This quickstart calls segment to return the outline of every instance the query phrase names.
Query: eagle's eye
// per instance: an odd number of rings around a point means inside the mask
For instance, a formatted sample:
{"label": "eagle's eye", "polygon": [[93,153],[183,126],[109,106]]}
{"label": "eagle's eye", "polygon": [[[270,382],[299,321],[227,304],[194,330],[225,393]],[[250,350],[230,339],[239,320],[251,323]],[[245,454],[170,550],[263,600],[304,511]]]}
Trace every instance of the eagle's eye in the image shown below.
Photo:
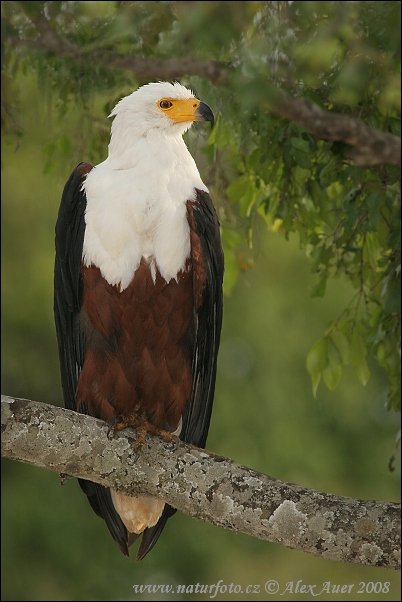
{"label": "eagle's eye", "polygon": [[167,109],[171,107],[173,103],[167,100],[161,100],[159,104],[160,108],[165,109]]}

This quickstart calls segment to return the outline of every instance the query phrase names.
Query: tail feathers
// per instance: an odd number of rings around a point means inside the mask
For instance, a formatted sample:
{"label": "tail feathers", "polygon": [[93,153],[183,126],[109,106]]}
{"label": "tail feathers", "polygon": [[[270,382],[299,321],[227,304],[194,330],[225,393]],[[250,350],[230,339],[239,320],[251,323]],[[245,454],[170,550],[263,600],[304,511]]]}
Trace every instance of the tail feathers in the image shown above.
{"label": "tail feathers", "polygon": [[[125,556],[129,556],[129,547],[135,543],[142,534],[129,533],[122,521],[113,504],[110,489],[89,481],[79,479],[79,483],[81,488],[87,496],[90,504],[95,513],[100,517],[104,519],[109,530],[113,538],[121,551]],[[164,528],[168,519],[176,513],[175,509],[166,503],[163,512],[156,525],[143,531],[140,545],[137,552],[136,560],[140,561],[150,552],[156,543]]]}
{"label": "tail feathers", "polygon": [[90,504],[95,513],[100,517],[104,519],[109,530],[113,538],[121,551],[125,556],[129,556],[128,548],[130,544],[127,530],[120,517],[115,509],[112,501],[110,489],[96,483],[79,479],[79,483],[82,489],[87,496]]}
{"label": "tail feathers", "polygon": [[137,540],[140,536],[142,534],[133,533],[129,533],[128,536],[128,547],[131,547]]}
{"label": "tail feathers", "polygon": [[[137,552],[136,560],[139,561],[143,559],[152,549],[156,543],[164,528],[168,519],[175,514],[176,510],[172,507],[166,504],[162,514],[158,522],[155,526],[150,528],[146,528],[143,533],[140,545]],[[138,537],[137,535],[135,539]]]}

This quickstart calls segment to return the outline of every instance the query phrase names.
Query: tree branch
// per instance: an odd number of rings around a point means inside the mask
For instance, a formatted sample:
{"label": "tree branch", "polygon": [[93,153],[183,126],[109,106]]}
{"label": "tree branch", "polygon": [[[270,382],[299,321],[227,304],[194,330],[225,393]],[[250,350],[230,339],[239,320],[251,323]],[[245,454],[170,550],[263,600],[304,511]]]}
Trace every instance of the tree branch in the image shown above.
{"label": "tree branch", "polygon": [[[63,57],[87,61],[110,68],[128,70],[138,78],[152,80],[175,80],[185,76],[199,76],[207,78],[216,85],[230,85],[232,67],[219,61],[187,58],[177,58],[161,59],[130,56],[125,56],[109,50],[81,48],[56,32],[43,13],[34,17],[30,17],[38,34],[36,39],[23,38],[16,32],[5,31],[2,37],[3,42],[7,41],[15,47],[24,47],[39,52],[50,52]],[[295,122],[309,130],[318,138],[326,140],[340,141],[353,147],[348,157],[357,165],[364,167],[384,164],[397,165],[401,164],[401,138],[392,134],[372,129],[360,120],[353,117],[325,110],[309,101],[280,93],[279,101],[271,103],[270,110],[278,115]]]}
{"label": "tree branch", "polygon": [[313,103],[305,100],[283,95],[280,102],[274,104],[273,111],[279,115],[295,122],[309,130],[318,138],[326,140],[341,141],[354,147],[349,156],[356,165],[363,166],[370,166],[382,164],[397,165],[401,163],[401,140],[398,136],[373,129],[360,120],[350,116],[324,110]]}
{"label": "tree branch", "polygon": [[204,77],[216,84],[222,84],[227,78],[228,66],[212,60],[177,58],[161,59],[130,56],[123,56],[111,51],[93,50],[89,52],[57,36],[49,24],[44,31],[43,22],[47,23],[45,19],[41,19],[38,39],[22,39],[17,34],[4,33],[2,37],[3,42],[8,41],[15,47],[28,48],[37,52],[51,52],[59,56],[79,60],[89,61],[94,64],[99,64],[108,68],[128,70],[135,76],[141,79],[173,81],[184,76],[199,76]]}
{"label": "tree branch", "polygon": [[397,569],[400,565],[400,504],[353,499],[322,493],[278,480],[240,465],[228,459],[183,443],[174,451],[171,446],[154,437],[147,437],[147,447],[135,463],[133,450],[135,432],[128,428],[110,440],[106,436],[107,427],[103,421],[54,406],[26,400],[2,396],[2,456],[21,461],[57,472],[90,480],[117,489],[131,495],[142,493],[161,498],[182,512],[220,527],[237,531],[332,560]]}

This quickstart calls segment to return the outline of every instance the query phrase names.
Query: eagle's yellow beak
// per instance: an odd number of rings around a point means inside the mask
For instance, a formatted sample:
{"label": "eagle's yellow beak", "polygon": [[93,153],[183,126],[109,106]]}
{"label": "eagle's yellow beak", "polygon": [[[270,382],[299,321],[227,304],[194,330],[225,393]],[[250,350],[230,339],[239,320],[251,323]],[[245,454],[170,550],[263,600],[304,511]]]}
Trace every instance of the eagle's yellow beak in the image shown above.
{"label": "eagle's yellow beak", "polygon": [[163,98],[157,103],[160,110],[162,110],[173,122],[178,123],[200,121],[209,121],[212,128],[214,124],[214,116],[210,107],[197,99],[193,98],[182,100],[167,98]]}

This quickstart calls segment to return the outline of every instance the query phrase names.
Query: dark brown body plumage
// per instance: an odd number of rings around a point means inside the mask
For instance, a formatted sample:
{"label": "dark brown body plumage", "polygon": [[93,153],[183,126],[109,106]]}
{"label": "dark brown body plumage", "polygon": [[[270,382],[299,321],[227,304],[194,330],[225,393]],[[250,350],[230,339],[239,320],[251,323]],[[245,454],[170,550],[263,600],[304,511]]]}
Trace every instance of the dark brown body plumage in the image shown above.
{"label": "dark brown body plumage", "polygon": [[192,357],[191,346],[193,310],[193,270],[191,261],[187,261],[186,269],[168,283],[162,277],[157,269],[154,283],[149,264],[143,259],[130,285],[121,293],[118,287],[107,283],[96,266],[83,267],[83,305],[80,316],[86,338],[86,352],[84,364],[78,382],[77,407],[108,422],[112,421],[116,416],[127,416],[136,410],[145,413],[149,422],[159,428],[173,431],[177,428],[191,394],[192,382]]}

